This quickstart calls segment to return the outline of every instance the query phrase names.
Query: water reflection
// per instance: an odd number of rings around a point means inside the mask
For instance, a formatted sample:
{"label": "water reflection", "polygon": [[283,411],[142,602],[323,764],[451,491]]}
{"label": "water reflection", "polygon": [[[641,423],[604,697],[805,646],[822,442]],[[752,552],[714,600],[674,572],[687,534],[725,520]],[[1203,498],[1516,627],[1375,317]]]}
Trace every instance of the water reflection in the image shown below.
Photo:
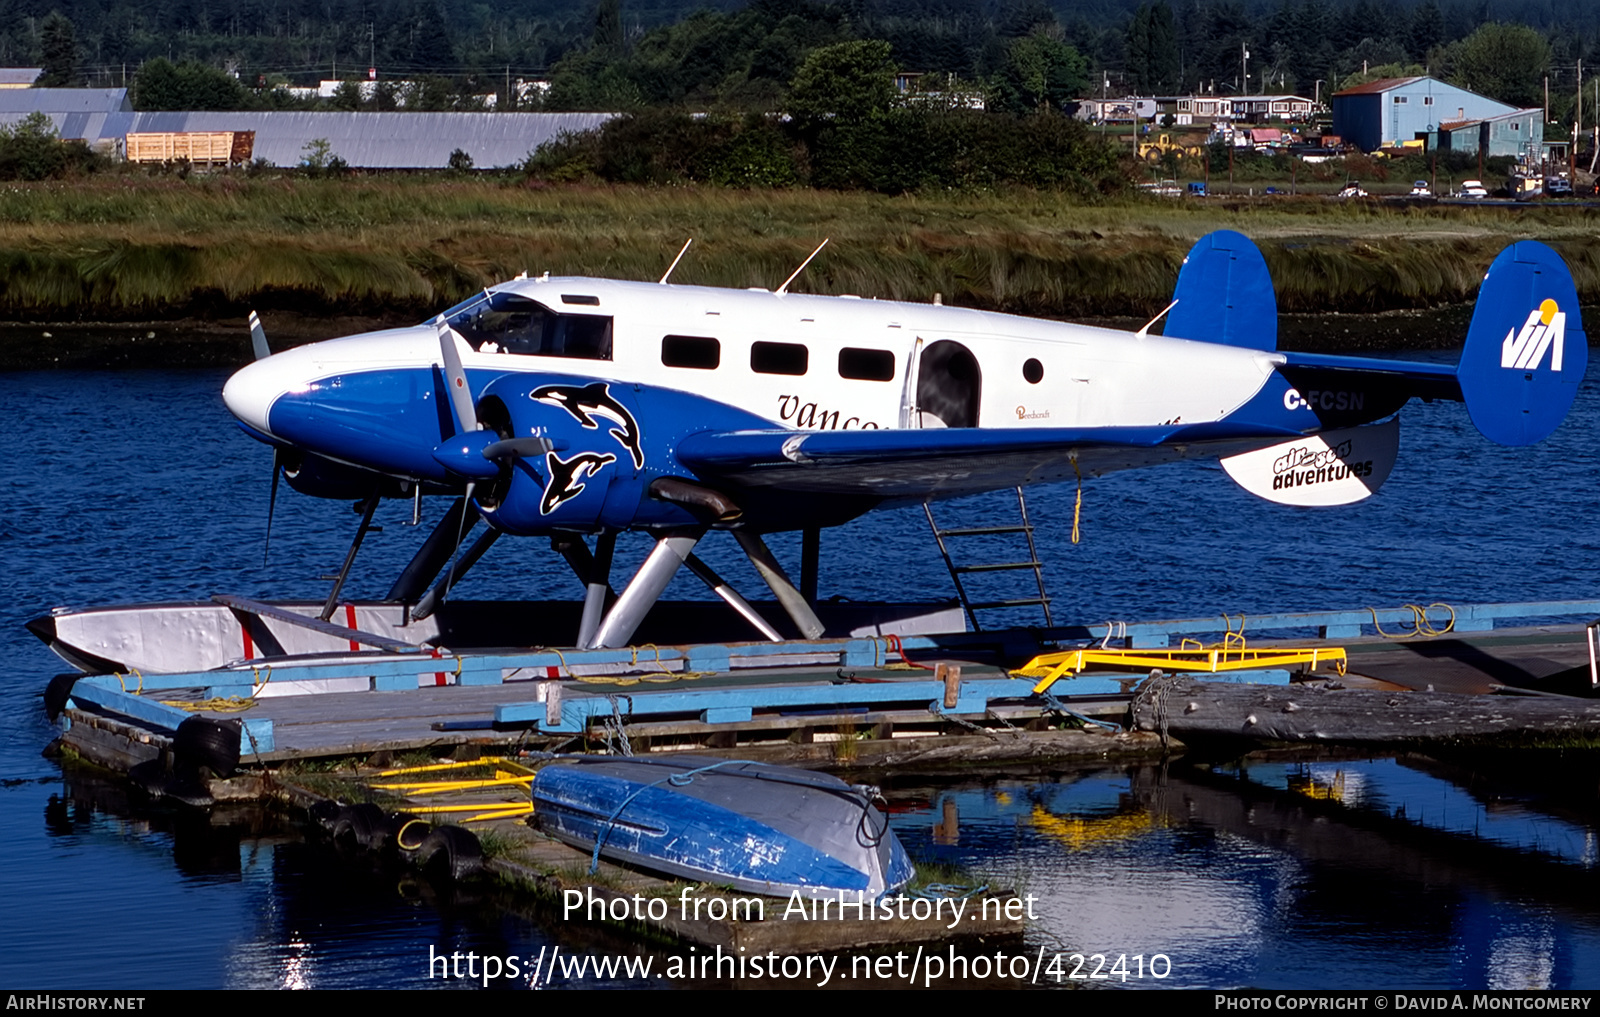
{"label": "water reflection", "polygon": [[1438,760],[1361,758],[1128,767],[905,791],[909,803],[893,819],[913,855],[963,867],[983,879],[1039,895],[1042,915],[1027,936],[1050,950],[1171,957],[1171,977],[1126,981],[1143,987],[1573,987],[1592,983],[1600,968],[1600,921],[1593,850],[1597,828],[1539,789],[1488,799],[1466,782],[1472,770]]}

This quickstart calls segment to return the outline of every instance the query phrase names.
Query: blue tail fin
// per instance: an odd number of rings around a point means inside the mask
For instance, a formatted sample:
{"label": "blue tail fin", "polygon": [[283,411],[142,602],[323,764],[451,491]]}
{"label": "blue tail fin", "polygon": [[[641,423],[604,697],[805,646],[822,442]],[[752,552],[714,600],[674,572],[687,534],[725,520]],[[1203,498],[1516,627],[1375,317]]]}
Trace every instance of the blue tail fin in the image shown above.
{"label": "blue tail fin", "polygon": [[1273,284],[1265,262],[1258,248],[1244,234],[1222,229],[1203,236],[1186,256],[1173,294],[1176,301],[1163,332],[1164,336],[1203,341],[1253,349],[1276,350],[1277,310]]}
{"label": "blue tail fin", "polygon": [[1505,249],[1496,259],[1485,276],[1456,375],[1471,419],[1484,436],[1503,445],[1519,446],[1539,442],[1559,425],[1573,402],[1587,365],[1587,345],[1574,283],[1561,257],[1544,244],[1525,240]]}

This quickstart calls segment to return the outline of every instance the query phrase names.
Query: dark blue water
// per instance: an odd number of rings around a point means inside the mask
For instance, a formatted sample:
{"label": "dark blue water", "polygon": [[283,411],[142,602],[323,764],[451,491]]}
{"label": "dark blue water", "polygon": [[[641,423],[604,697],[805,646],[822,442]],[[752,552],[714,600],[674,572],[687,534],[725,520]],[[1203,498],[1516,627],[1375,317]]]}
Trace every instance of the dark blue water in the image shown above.
{"label": "dark blue water", "polygon": [[[605,950],[550,919],[506,917],[495,905],[346,865],[247,812],[216,825],[127,803],[120,787],[40,757],[53,734],[37,697],[60,664],[21,625],[51,607],[238,593],[261,597],[323,597],[356,523],[349,506],[281,493],[269,565],[261,563],[270,456],[235,428],[217,396],[225,375],[214,372],[0,374],[4,500],[0,537],[0,984],[44,987],[427,986],[428,948],[528,954],[550,944]],[[1524,823],[1500,799],[1474,798],[1454,771],[1431,772],[1384,760],[1349,763],[1339,786],[1367,796],[1339,804],[1390,825],[1336,820],[1334,842],[1307,849],[1302,836],[1236,824],[1231,805],[1335,782],[1319,771],[1152,778],[1143,771],[1118,770],[911,790],[896,821],[909,847],[1036,890],[1047,907],[1028,933],[1027,949],[1170,955],[1169,985],[1593,986],[1600,983],[1600,915],[1587,898],[1551,886],[1590,888],[1595,868],[1594,793],[1516,802]],[[1594,597],[1600,590],[1600,529],[1592,519],[1600,488],[1600,393],[1593,368],[1570,419],[1550,441],[1525,451],[1493,447],[1476,435],[1459,404],[1410,405],[1402,415],[1402,457],[1388,486],[1361,506],[1317,511],[1274,507],[1237,490],[1214,464],[1192,463],[1117,475],[1085,484],[1081,544],[1071,545],[1072,487],[1039,488],[1029,497],[1059,621],[1128,620],[1303,609]],[[947,597],[951,588],[919,509],[880,513],[824,535],[821,592],[857,598]],[[541,541],[503,541],[461,587],[461,597],[577,596],[578,584]],[[381,596],[422,535],[408,526],[409,503],[383,505],[346,594]],[[714,534],[700,553],[740,589],[760,587],[730,539]],[[958,844],[935,844],[929,832],[943,805],[951,795],[963,819]],[[1000,501],[948,505],[944,523],[990,519]],[[619,573],[644,555],[643,539],[619,542]],[[1436,797],[1456,814],[1435,831],[1427,807]],[[772,541],[781,560],[796,562],[797,540]],[[691,578],[668,596],[705,596]],[[1377,848],[1388,865],[1362,863]]]}

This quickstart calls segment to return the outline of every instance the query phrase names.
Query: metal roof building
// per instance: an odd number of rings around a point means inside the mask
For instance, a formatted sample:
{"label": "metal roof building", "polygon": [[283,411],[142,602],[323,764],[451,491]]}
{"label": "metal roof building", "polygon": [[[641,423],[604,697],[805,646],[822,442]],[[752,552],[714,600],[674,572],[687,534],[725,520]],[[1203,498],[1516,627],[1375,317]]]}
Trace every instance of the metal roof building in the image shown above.
{"label": "metal roof building", "polygon": [[1378,80],[1336,92],[1332,97],[1333,132],[1367,152],[1430,136],[1444,122],[1487,119],[1517,112],[1515,107],[1429,77],[1409,77]]}
{"label": "metal roof building", "polygon": [[341,158],[352,167],[375,169],[444,169],[453,150],[465,151],[478,169],[517,165],[533,150],[563,134],[592,130],[617,115],[612,113],[361,112],[248,111],[226,112],[132,112],[124,89],[29,89],[0,92],[0,124],[11,124],[36,111],[48,115],[62,138],[119,146],[128,133],[255,131],[254,156],[285,167],[300,163],[310,142],[327,140],[330,154]]}
{"label": "metal roof building", "polygon": [[43,68],[0,68],[0,89],[10,89],[29,88],[43,72]]}
{"label": "metal roof building", "polygon": [[1531,108],[1482,119],[1444,122],[1439,125],[1437,146],[1441,150],[1480,153],[1487,157],[1510,156],[1529,161],[1538,159],[1542,155],[1544,111],[1540,108]]}

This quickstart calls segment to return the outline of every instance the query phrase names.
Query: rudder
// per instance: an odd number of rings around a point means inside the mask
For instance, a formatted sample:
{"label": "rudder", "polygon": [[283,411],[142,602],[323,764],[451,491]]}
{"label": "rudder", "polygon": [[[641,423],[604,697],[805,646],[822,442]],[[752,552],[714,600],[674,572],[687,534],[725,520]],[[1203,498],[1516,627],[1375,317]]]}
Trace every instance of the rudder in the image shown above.
{"label": "rudder", "polygon": [[1162,333],[1166,336],[1270,351],[1276,349],[1277,311],[1274,287],[1265,261],[1256,245],[1241,233],[1221,229],[1199,238],[1184,260],[1173,295],[1175,302]]}
{"label": "rudder", "polygon": [[1549,435],[1566,416],[1587,367],[1587,344],[1574,283],[1564,261],[1549,247],[1536,241],[1523,241],[1506,248],[1494,261],[1484,279],[1456,375],[1471,419],[1484,436],[1504,446],[1532,445]]}

